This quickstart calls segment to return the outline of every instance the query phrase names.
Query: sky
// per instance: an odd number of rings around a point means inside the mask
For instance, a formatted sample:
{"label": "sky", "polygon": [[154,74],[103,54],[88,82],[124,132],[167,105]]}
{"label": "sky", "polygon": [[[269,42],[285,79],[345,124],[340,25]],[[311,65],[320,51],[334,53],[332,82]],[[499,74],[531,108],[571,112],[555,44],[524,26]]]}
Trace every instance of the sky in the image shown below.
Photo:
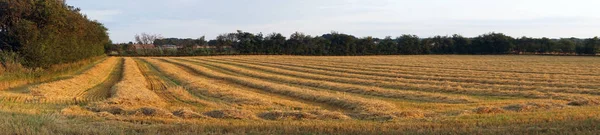
{"label": "sky", "polygon": [[275,32],[281,33],[287,36],[295,32],[300,32],[310,35],[320,35],[334,31],[362,37],[370,36],[382,38],[388,36],[396,37],[405,34],[412,34],[424,37],[458,34],[469,37],[473,37],[490,32],[499,32],[515,37],[527,36],[532,37],[547,37],[551,38],[568,37],[588,38],[600,35],[600,1],[595,0],[420,0],[67,0],[67,4],[81,8],[83,13],[92,19],[102,22],[108,29],[112,41],[119,43],[133,41],[135,34],[144,33],[159,34],[165,37],[188,38],[197,38],[204,36],[209,39],[213,39],[220,34],[233,32],[241,30],[253,33],[260,33],[267,34]]}

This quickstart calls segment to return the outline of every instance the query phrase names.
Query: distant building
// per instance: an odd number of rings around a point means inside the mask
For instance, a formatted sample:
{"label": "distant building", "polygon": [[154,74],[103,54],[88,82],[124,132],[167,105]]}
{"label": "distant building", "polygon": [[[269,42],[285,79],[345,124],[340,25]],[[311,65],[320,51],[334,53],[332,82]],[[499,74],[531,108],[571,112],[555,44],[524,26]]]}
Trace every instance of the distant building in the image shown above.
{"label": "distant building", "polygon": [[180,46],[172,45],[163,45],[159,48],[162,50],[177,50],[179,47]]}
{"label": "distant building", "polygon": [[127,49],[131,51],[140,50],[152,49],[156,49],[156,46],[151,44],[134,44],[132,45]]}
{"label": "distant building", "polygon": [[213,49],[217,47],[213,46],[203,45],[198,45],[193,47],[195,48],[193,49]]}

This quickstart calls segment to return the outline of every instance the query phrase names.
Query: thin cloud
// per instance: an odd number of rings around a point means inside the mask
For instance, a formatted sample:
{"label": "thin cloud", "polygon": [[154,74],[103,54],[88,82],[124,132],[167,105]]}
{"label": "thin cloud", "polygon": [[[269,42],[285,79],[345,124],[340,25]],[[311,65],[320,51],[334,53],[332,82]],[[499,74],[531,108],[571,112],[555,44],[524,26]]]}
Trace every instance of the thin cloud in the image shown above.
{"label": "thin cloud", "polygon": [[117,21],[114,19],[116,18],[115,16],[122,14],[122,11],[120,10],[82,10],[81,12],[85,14],[90,18],[96,20],[98,20],[104,22],[113,22]]}

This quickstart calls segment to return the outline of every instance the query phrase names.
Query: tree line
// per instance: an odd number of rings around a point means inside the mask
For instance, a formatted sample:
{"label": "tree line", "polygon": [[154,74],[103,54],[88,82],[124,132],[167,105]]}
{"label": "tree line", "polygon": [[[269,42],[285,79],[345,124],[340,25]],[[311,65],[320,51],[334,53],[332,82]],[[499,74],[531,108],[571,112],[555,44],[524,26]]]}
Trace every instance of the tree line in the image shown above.
{"label": "tree line", "polygon": [[[215,39],[206,41],[204,37],[196,39],[180,39],[176,38],[158,39],[153,42],[157,45],[183,45],[187,46],[196,45],[206,45],[212,47],[209,49],[202,49],[183,53],[159,54],[146,54],[155,56],[166,55],[216,55],[239,54],[288,55],[334,55],[343,56],[366,55],[406,55],[429,54],[542,54],[565,55],[594,55],[600,52],[600,40],[596,37],[587,39],[569,38],[554,39],[546,38],[538,38],[524,37],[514,38],[501,33],[489,33],[474,37],[464,37],[457,34],[450,36],[437,36],[426,38],[421,38],[415,35],[403,35],[393,38],[389,36],[384,38],[365,37],[359,38],[352,35],[335,32],[333,32],[319,36],[312,36],[297,32],[292,34],[288,38],[279,33],[273,33],[265,35],[261,33],[255,34],[242,31],[238,31],[234,33],[221,34]],[[129,55],[136,55],[134,52]]]}
{"label": "tree line", "polygon": [[81,13],[79,8],[67,5],[64,1],[60,0],[0,0],[0,53],[17,53],[22,60],[21,63],[29,67],[47,67],[55,64],[68,63],[97,56],[104,55],[105,45],[111,44],[106,28],[99,22],[90,20],[85,15]]}

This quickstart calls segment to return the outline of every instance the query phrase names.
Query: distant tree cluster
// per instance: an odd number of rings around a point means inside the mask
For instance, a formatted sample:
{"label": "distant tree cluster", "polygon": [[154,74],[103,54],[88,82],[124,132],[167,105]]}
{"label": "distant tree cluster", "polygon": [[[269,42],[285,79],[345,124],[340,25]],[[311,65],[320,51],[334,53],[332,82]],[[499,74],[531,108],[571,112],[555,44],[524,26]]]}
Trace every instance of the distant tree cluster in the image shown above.
{"label": "distant tree cluster", "polygon": [[67,5],[61,0],[0,0],[0,50],[4,52],[16,52],[24,59],[23,64],[30,67],[46,67],[55,64],[72,62],[104,54],[105,45],[110,44],[109,37],[107,33],[107,29],[99,22],[89,20],[86,16],[81,13],[79,8],[75,8]]}
{"label": "distant tree cluster", "polygon": [[[183,45],[187,46],[198,45],[208,45],[208,48],[185,51],[188,53],[173,53],[177,55],[204,55],[253,54],[276,55],[314,55],[319,56],[334,55],[343,56],[366,55],[401,55],[436,54],[541,54],[564,55],[594,55],[600,52],[600,41],[597,37],[588,39],[566,38],[556,39],[523,37],[515,38],[499,33],[490,33],[471,38],[464,37],[460,35],[444,36],[437,36],[426,38],[421,38],[415,35],[404,35],[394,38],[388,36],[382,39],[378,38],[368,37],[358,38],[352,35],[335,32],[330,33],[319,36],[312,36],[297,32],[293,34],[288,38],[279,33],[273,33],[265,36],[261,33],[257,34],[250,33],[238,30],[234,33],[221,34],[216,39],[206,42],[204,37],[197,39],[180,39],[176,38],[158,39],[153,42],[157,45]],[[169,55],[164,53],[159,54],[153,54],[154,56]],[[128,53],[131,55],[140,55],[133,53]]]}
{"label": "distant tree cluster", "polygon": [[[236,33],[222,34],[213,41],[209,41],[209,45],[215,46],[222,49],[224,45],[233,47],[228,53],[243,54],[273,54],[296,55],[372,55],[421,54],[572,54],[593,55],[600,52],[600,45],[598,37],[588,39],[566,38],[559,39],[539,38],[531,38],[527,37],[515,38],[499,33],[490,33],[471,38],[464,37],[460,35],[444,36],[438,36],[427,38],[421,38],[415,35],[403,35],[395,38],[387,37],[382,39],[370,37],[358,38],[352,35],[334,32],[318,36],[312,36],[297,32],[292,34],[288,39],[279,33],[273,33],[266,36],[262,34],[255,34],[239,31]],[[225,50],[215,49],[216,54]]]}

